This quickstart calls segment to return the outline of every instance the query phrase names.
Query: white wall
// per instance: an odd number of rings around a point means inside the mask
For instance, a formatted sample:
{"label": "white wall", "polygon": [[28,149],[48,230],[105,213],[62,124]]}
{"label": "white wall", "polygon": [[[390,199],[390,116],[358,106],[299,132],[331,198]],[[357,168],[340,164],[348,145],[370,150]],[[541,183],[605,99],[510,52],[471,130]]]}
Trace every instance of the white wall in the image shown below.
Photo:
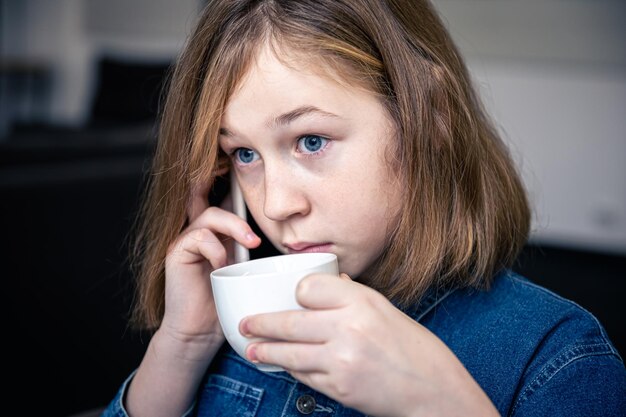
{"label": "white wall", "polygon": [[626,105],[626,2],[619,0],[434,0],[468,63],[487,107],[509,143],[514,157],[519,165],[530,193],[535,214],[532,240],[589,249],[626,253]]}

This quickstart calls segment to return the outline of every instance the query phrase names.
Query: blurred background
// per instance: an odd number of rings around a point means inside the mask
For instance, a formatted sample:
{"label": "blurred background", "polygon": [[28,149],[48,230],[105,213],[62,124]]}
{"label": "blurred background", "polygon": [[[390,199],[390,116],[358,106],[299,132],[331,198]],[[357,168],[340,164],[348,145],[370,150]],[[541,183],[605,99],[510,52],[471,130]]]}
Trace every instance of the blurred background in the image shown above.
{"label": "blurred background", "polygon": [[[5,302],[4,337],[9,349],[9,402],[23,411],[5,414],[63,416],[106,405],[127,375],[138,365],[149,338],[126,327],[132,298],[132,278],[128,270],[126,237],[137,209],[143,178],[155,142],[155,122],[164,79],[192,27],[204,2],[199,0],[0,0],[0,222],[4,236],[0,248]],[[584,306],[601,320],[621,354],[626,351],[623,298],[626,284],[626,1],[616,0],[434,0],[467,61],[485,103],[500,128],[523,175],[535,211],[532,236],[514,269]]]}

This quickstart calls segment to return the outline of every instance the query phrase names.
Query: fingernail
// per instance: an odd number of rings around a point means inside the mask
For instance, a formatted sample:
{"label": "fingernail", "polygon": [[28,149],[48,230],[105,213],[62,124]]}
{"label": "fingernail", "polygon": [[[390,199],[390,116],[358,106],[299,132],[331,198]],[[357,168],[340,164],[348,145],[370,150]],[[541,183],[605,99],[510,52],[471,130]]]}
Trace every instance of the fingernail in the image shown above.
{"label": "fingernail", "polygon": [[248,327],[248,321],[245,317],[240,324],[240,332],[243,336],[247,337],[251,337],[252,336],[250,331]]}
{"label": "fingernail", "polygon": [[254,240],[258,237],[252,232],[248,232],[245,236],[246,239],[250,241]]}
{"label": "fingernail", "polygon": [[256,353],[257,345],[255,344],[250,344],[246,352],[248,360],[254,363],[258,363],[259,361]]}

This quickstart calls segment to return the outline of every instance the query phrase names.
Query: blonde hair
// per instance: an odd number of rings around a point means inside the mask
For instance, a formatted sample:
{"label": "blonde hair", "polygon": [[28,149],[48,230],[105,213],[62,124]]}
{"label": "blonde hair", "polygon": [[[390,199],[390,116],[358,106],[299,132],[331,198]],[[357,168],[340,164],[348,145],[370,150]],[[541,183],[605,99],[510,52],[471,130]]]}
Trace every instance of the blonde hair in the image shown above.
{"label": "blonde hair", "polygon": [[260,46],[269,42],[321,60],[347,81],[364,86],[379,96],[395,125],[397,135],[391,163],[406,191],[400,218],[384,253],[376,263],[370,285],[401,305],[417,302],[429,287],[445,285],[487,287],[497,271],[512,264],[527,238],[530,214],[523,186],[505,147],[480,104],[463,61],[434,9],[427,0],[214,0],[209,2],[175,67],[161,119],[159,139],[137,232],[133,254],[138,276],[134,321],[144,327],[157,328],[163,316],[165,279],[164,263],[168,247],[187,224],[186,214],[192,188],[199,183],[213,183],[221,161],[217,140],[222,113],[229,97],[253,60]]}

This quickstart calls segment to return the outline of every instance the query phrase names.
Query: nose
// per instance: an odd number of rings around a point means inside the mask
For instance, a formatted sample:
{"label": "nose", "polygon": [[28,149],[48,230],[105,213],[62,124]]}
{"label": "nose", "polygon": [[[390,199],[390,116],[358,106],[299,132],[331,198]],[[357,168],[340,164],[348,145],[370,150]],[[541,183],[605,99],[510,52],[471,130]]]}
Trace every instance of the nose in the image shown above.
{"label": "nose", "polygon": [[310,210],[310,203],[305,191],[305,187],[302,187],[302,181],[298,175],[290,171],[289,167],[272,167],[271,170],[266,168],[264,180],[264,190],[265,194],[263,210],[266,217],[274,221],[283,221],[298,215],[306,215]]}

